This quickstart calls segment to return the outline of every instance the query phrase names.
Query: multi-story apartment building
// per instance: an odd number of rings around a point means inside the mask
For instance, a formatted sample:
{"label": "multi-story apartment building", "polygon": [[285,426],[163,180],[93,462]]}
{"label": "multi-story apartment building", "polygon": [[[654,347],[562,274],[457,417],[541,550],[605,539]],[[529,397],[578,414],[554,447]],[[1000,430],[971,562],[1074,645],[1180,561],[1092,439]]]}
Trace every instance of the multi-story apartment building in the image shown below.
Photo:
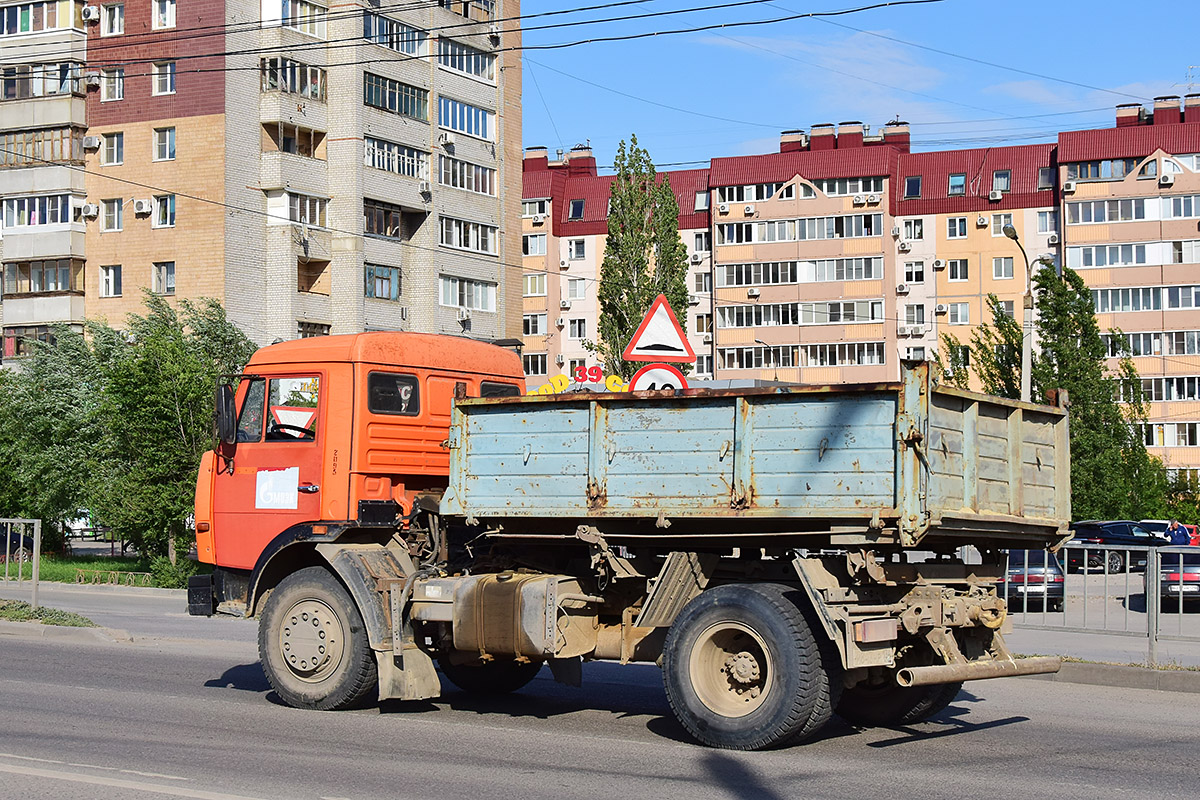
{"label": "multi-story apartment building", "polygon": [[[1134,355],[1151,408],[1145,442],[1171,468],[1200,470],[1200,95],[1158,98],[1150,110],[1138,105],[1118,107],[1115,128],[1061,133],[1054,144],[911,153],[907,124],[891,123],[873,136],[858,122],[783,133],[778,153],[712,159],[709,169],[689,172],[697,216],[680,225],[697,273],[689,277],[699,290],[688,304],[689,334],[698,353],[713,356],[712,377],[831,383],[896,379],[903,358],[930,358],[941,349],[943,332],[968,345],[977,326],[991,320],[985,298],[995,293],[1008,313],[1021,320],[1032,268],[1041,257],[1075,268],[1092,287],[1100,326],[1120,330]],[[604,242],[607,177],[596,175],[589,151],[586,170],[572,170],[573,156],[549,166],[541,150],[529,152],[525,161],[526,234],[548,224],[548,251],[532,248],[526,256],[526,315],[547,307],[529,291],[558,280],[572,268],[570,239],[582,239],[582,255],[599,254]],[[571,365],[571,337],[550,324],[526,339],[531,385]],[[576,330],[595,331],[595,307],[561,295],[579,317]],[[708,228],[699,213],[708,192]],[[687,198],[676,186],[682,212]]]}
{"label": "multi-story apartment building", "polygon": [[[521,149],[519,2],[472,0],[394,7],[358,1],[331,11],[323,0],[204,0],[177,12],[175,0],[117,0],[86,8],[80,3],[48,4],[72,19],[62,32],[19,27],[31,4],[0,7],[17,12],[17,38],[43,84],[51,66],[31,36],[63,62],[63,90],[29,89],[30,79],[17,76],[13,97],[29,95],[29,110],[2,116],[6,135],[49,136],[48,130],[69,129],[68,148],[53,151],[76,172],[5,160],[0,190],[13,215],[4,225],[4,268],[15,276],[1,306],[8,353],[19,354],[23,337],[43,331],[46,324],[103,316],[116,325],[141,307],[142,290],[174,298],[216,297],[238,325],[257,341],[377,329],[409,329],[495,339],[518,336],[521,301],[518,229]],[[49,212],[51,197],[66,211]]]}

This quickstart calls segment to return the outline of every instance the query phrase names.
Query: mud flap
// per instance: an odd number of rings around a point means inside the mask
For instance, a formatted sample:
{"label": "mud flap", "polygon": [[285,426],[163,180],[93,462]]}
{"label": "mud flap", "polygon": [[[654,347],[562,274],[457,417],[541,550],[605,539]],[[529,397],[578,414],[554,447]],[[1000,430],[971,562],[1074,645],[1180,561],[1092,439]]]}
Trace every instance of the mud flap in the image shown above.
{"label": "mud flap", "polygon": [[379,683],[379,700],[397,699],[402,700],[417,700],[438,697],[441,693],[441,683],[433,661],[428,655],[413,644],[407,644],[400,655],[389,651],[374,650],[377,662]]}

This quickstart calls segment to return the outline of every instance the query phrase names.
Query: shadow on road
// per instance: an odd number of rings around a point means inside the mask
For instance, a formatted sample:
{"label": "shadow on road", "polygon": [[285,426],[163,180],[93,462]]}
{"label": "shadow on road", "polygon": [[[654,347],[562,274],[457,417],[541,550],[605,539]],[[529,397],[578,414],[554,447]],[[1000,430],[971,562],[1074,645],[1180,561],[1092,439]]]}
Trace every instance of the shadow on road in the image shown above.
{"label": "shadow on road", "polygon": [[259,662],[235,666],[228,669],[220,676],[205,682],[204,687],[214,688],[233,689],[252,692],[265,692],[270,691],[271,687]]}

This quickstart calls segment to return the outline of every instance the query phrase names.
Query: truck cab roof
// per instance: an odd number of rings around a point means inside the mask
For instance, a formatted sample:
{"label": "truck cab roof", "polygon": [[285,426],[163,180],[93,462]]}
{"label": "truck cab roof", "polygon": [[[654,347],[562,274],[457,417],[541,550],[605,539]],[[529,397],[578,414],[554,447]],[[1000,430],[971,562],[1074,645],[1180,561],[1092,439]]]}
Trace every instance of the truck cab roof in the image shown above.
{"label": "truck cab roof", "polygon": [[523,378],[523,367],[520,358],[515,352],[467,337],[405,332],[369,332],[306,338],[274,344],[258,350],[250,360],[246,369],[252,373],[257,366],[330,362],[351,362],[400,365],[454,372],[481,373]]}

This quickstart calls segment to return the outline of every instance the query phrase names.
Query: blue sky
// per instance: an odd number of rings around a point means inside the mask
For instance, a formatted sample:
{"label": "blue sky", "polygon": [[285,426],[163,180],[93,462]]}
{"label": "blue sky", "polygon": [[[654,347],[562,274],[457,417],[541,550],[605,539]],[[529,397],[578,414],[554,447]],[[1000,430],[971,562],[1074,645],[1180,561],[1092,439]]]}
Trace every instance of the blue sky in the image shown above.
{"label": "blue sky", "polygon": [[[594,43],[554,50],[526,50],[524,68],[524,145],[566,149],[589,140],[601,165],[609,163],[618,142],[634,133],[657,164],[704,161],[711,157],[775,151],[780,130],[851,120],[866,122],[873,131],[896,116],[911,123],[915,150],[1051,141],[1057,131],[1112,125],[1116,104],[1188,92],[1189,65],[1200,65],[1200,46],[1190,30],[1197,11],[1184,1],[1126,3],[1071,0],[980,2],[976,0],[947,0],[923,5],[893,6],[823,20],[805,19],[619,42]],[[849,0],[770,0],[743,6],[657,18],[533,31],[532,26],[719,4],[720,0],[650,0],[612,9],[526,20],[525,47],[616,35],[763,19],[866,5]],[[565,8],[545,0],[524,0],[524,16]],[[1200,66],[1194,67],[1192,91],[1200,92]]]}

